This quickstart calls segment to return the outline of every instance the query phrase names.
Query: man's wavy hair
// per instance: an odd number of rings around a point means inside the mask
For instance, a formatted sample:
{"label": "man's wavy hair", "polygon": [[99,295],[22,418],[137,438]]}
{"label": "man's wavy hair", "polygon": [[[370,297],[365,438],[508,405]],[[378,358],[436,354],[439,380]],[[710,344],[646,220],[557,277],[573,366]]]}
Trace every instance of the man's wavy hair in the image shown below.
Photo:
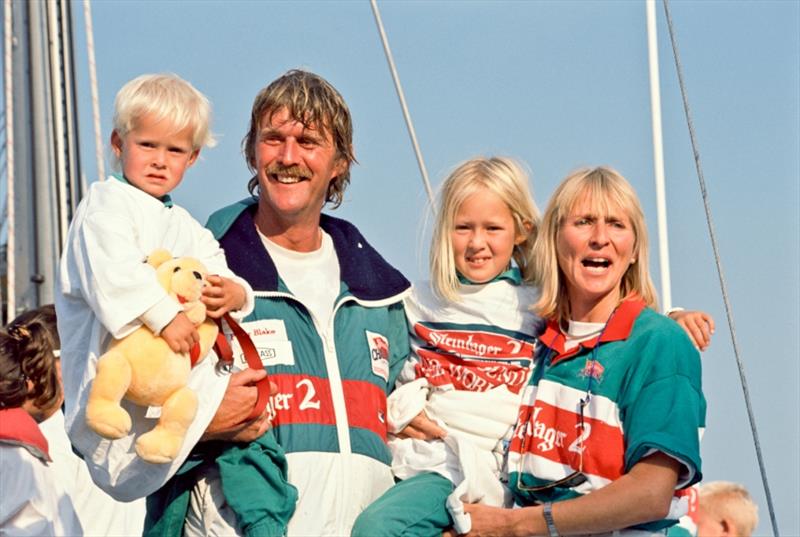
{"label": "man's wavy hair", "polygon": [[[343,98],[333,86],[320,76],[303,70],[290,70],[260,91],[256,97],[252,109],[249,130],[242,142],[243,152],[250,170],[255,173],[255,149],[263,121],[270,121],[275,114],[284,109],[288,111],[290,118],[307,126],[312,126],[320,131],[323,135],[330,134],[336,151],[336,158],[345,160],[347,164],[345,171],[331,180],[328,187],[326,199],[335,209],[342,203],[344,192],[350,180],[350,165],[356,161],[352,144],[353,130],[350,112]],[[259,178],[253,176],[248,183],[248,189],[255,197]]]}

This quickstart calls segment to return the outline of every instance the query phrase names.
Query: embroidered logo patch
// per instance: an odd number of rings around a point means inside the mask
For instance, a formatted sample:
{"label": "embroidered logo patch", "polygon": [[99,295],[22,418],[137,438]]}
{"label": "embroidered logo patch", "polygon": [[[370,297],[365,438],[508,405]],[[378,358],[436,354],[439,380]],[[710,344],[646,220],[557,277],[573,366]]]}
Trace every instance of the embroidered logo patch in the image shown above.
{"label": "embroidered logo patch", "polygon": [[372,371],[376,375],[384,379],[388,383],[389,369],[389,343],[387,338],[380,334],[366,330],[365,333],[369,349]]}
{"label": "embroidered logo patch", "polygon": [[581,377],[590,377],[590,376],[599,382],[602,381],[602,376],[604,371],[604,367],[599,361],[587,360],[586,363],[580,373]]}

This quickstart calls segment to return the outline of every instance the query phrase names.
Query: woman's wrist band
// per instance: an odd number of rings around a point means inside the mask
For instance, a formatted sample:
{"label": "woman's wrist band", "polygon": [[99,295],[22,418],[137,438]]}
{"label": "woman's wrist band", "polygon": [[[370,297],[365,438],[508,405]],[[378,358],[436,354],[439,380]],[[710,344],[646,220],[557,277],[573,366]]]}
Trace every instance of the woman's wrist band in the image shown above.
{"label": "woman's wrist band", "polygon": [[552,511],[552,502],[546,502],[543,506],[543,517],[546,523],[548,531],[549,537],[560,537],[554,522]]}

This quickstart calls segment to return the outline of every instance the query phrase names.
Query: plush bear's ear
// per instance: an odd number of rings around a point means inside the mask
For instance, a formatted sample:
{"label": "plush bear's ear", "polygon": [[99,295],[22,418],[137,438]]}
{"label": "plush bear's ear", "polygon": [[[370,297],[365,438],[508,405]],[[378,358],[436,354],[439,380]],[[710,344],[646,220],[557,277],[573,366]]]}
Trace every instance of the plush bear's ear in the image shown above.
{"label": "plush bear's ear", "polygon": [[156,268],[163,263],[173,258],[170,252],[164,249],[156,249],[148,256],[146,262],[155,268]]}

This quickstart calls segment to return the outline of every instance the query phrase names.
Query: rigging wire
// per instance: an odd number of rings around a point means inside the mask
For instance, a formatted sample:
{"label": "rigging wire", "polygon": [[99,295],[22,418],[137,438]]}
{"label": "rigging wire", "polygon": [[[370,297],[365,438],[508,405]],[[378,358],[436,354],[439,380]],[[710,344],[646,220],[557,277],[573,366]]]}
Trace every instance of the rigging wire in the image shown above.
{"label": "rigging wire", "polygon": [[406,124],[426,191],[429,199],[431,210],[435,212],[434,195],[430,183],[427,171],[416,136],[415,131],[407,105],[385,31],[383,25],[376,0],[370,0],[373,13],[380,36],[387,61],[391,72],[395,87],[403,113]]}
{"label": "rigging wire", "polygon": [[[103,155],[103,147],[101,134],[99,104],[96,69],[94,39],[90,0],[84,0],[83,6],[87,44],[88,64],[90,79],[93,121],[95,140],[95,147],[98,177],[101,182],[105,179],[105,171]],[[84,187],[81,191],[85,191]]]}
{"label": "rigging wire", "polygon": [[6,206],[6,228],[7,232],[6,249],[6,269],[7,289],[6,300],[7,308],[6,319],[10,320],[14,318],[16,306],[15,281],[15,232],[14,221],[15,217],[14,206],[14,138],[13,111],[12,52],[13,41],[12,28],[13,13],[11,0],[5,0],[4,5],[4,94],[5,101],[6,159],[7,170],[6,175],[6,193],[7,197]]}
{"label": "rigging wire", "polygon": [[681,64],[668,0],[663,1],[668,27],[684,109],[696,167],[710,237],[720,283],[728,323],[730,330],[734,353],[737,364],[758,462],[761,476],[766,496],[774,537],[779,537],[779,532],[759,439],[742,360],[741,359],[735,331],[731,306],[727,291],[727,287],[722,268],[706,185],[700,161],[700,156],[683,76],[682,64]]}

